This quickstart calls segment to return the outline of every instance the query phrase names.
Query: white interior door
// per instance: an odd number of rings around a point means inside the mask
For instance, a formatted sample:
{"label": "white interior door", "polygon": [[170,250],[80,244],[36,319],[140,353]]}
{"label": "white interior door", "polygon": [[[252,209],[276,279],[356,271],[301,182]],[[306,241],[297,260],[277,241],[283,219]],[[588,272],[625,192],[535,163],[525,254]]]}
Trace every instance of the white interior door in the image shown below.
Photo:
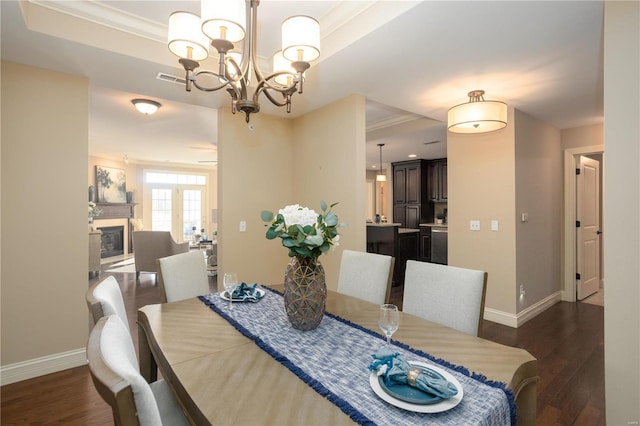
{"label": "white interior door", "polygon": [[577,281],[577,299],[581,300],[598,291],[600,278],[600,220],[599,216],[600,182],[599,174],[600,162],[581,155],[579,168],[580,172],[577,176],[576,190],[577,196],[577,220],[581,223],[577,230],[577,266],[576,270],[580,277]]}

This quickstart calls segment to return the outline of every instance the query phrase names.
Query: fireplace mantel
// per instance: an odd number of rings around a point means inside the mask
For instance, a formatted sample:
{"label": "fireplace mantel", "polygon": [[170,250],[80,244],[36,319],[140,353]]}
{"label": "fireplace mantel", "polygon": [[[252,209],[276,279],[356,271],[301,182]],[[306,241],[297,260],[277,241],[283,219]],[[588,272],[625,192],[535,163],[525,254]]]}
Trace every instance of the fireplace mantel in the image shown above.
{"label": "fireplace mantel", "polygon": [[96,207],[103,212],[98,216],[94,218],[94,223],[96,227],[107,226],[112,226],[119,225],[121,220],[123,225],[125,228],[125,254],[133,253],[132,235],[133,229],[128,220],[134,217],[134,208],[137,203],[97,203]]}
{"label": "fireplace mantel", "polygon": [[97,208],[103,212],[95,219],[111,219],[122,218],[129,219],[134,217],[134,209],[135,203],[97,203]]}

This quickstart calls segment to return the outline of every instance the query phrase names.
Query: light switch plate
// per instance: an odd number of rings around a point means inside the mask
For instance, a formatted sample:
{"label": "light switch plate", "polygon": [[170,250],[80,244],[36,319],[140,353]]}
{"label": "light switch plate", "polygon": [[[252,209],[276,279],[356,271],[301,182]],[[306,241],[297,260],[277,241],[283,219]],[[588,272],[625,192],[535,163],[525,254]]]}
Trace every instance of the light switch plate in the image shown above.
{"label": "light switch plate", "polygon": [[240,221],[239,227],[239,231],[242,232],[246,232],[246,221]]}
{"label": "light switch plate", "polygon": [[491,230],[494,231],[498,231],[499,229],[499,224],[498,220],[492,220],[491,223]]}
{"label": "light switch plate", "polygon": [[475,231],[479,231],[480,229],[480,221],[478,220],[471,220],[470,223],[470,230]]}

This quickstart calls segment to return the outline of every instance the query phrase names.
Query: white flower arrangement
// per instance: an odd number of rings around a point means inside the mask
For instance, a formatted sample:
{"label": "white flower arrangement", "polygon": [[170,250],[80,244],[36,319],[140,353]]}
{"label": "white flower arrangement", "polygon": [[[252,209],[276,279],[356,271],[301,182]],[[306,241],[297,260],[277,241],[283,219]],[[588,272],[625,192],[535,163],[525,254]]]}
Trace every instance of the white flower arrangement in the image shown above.
{"label": "white flower arrangement", "polygon": [[338,203],[334,203],[329,208],[325,202],[321,201],[322,214],[317,213],[313,210],[296,204],[287,206],[279,210],[277,216],[269,211],[263,211],[261,215],[262,221],[269,222],[266,234],[267,239],[281,238],[283,246],[289,249],[289,257],[318,258],[322,253],[327,252],[331,248],[339,245],[338,228],[346,225],[339,224],[337,215],[330,210]]}
{"label": "white flower arrangement", "polygon": [[99,210],[94,202],[89,201],[88,204],[88,216],[92,218],[94,218],[102,214],[102,210]]}

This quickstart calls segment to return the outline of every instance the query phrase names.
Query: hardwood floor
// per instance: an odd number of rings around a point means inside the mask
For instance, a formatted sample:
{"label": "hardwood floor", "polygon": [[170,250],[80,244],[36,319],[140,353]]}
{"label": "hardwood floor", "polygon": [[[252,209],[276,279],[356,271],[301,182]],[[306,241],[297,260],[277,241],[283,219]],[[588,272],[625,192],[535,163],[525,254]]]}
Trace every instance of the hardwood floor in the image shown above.
{"label": "hardwood floor", "polygon": [[[604,386],[603,307],[589,304],[560,302],[516,330],[484,320],[482,337],[507,345],[524,348],[537,358],[540,380],[537,390],[537,425],[605,425]],[[113,424],[110,408],[96,392],[86,366],[83,366],[1,387],[0,425],[108,425]],[[161,302],[153,274],[141,274],[140,282],[136,283],[135,274],[114,274],[122,288],[133,339],[137,343],[136,311],[141,306]],[[392,288],[391,302],[402,305],[402,288]],[[91,279],[89,285],[109,275],[103,272],[100,277]],[[211,290],[215,290],[216,282],[214,277],[210,282]],[[88,326],[92,327],[92,320],[88,318]]]}

